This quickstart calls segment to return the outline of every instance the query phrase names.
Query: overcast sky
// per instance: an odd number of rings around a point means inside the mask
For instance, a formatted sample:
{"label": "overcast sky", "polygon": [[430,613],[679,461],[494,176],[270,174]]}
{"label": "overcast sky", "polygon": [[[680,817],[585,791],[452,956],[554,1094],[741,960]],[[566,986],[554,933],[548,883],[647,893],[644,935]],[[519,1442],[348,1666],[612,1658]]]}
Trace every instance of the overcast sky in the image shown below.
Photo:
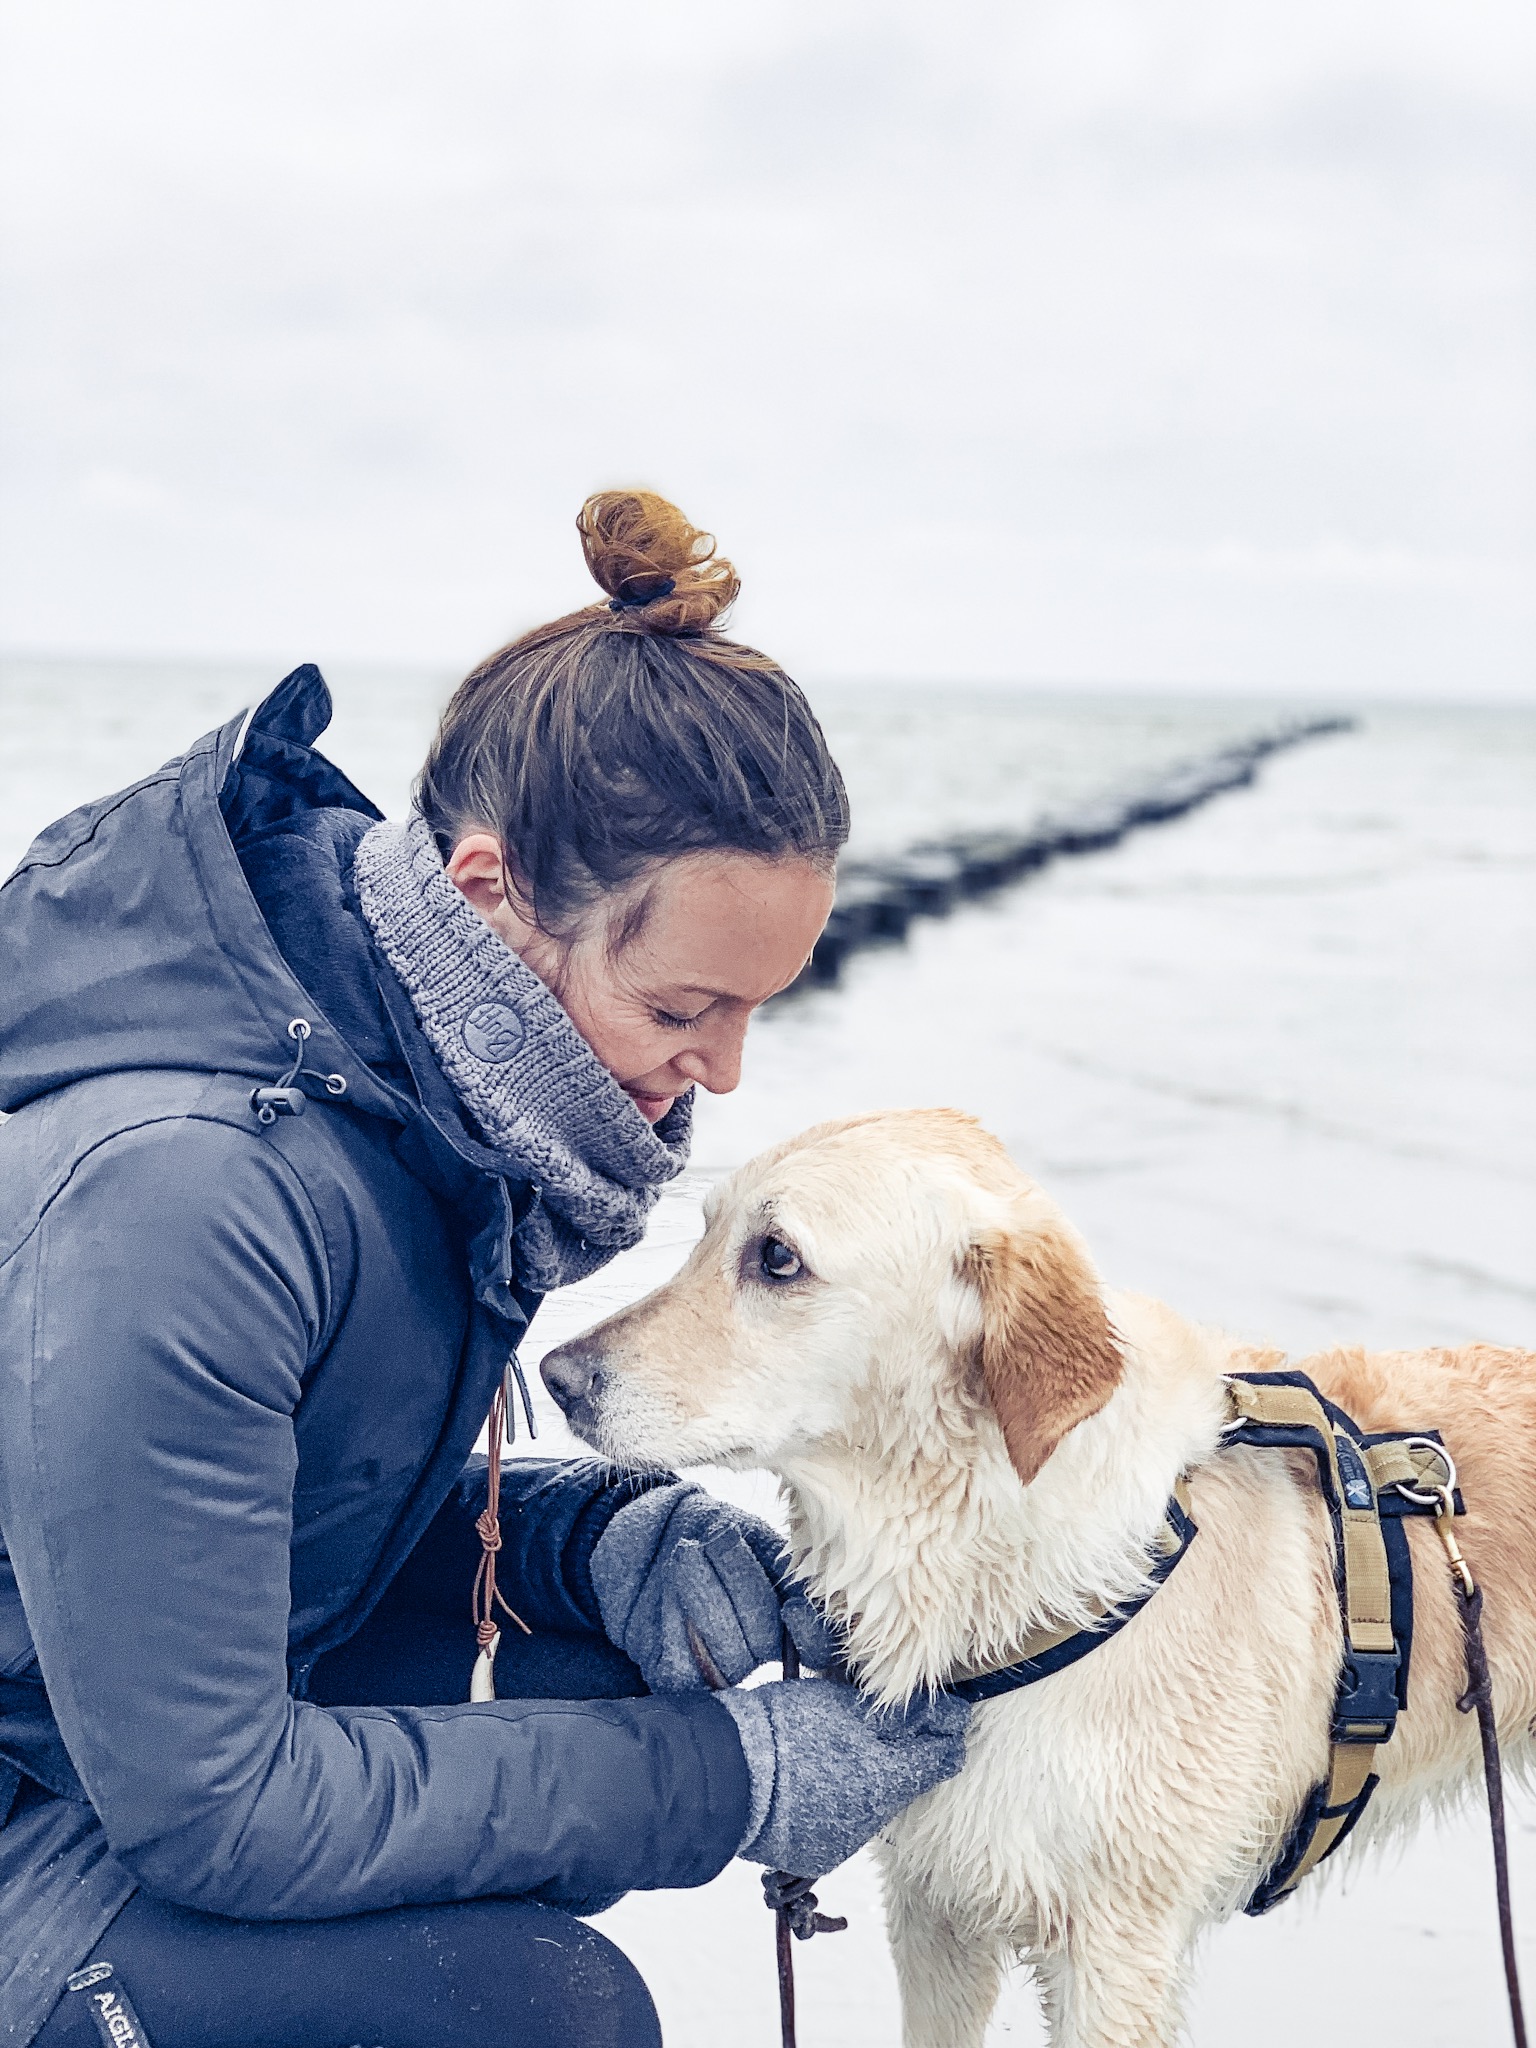
{"label": "overcast sky", "polygon": [[1486,697],[1533,691],[1535,15],[1525,0],[820,0],[591,0],[535,7],[505,0],[4,0],[1,102],[6,235],[3,644],[59,652],[396,658],[452,667],[586,595],[571,520],[590,488],[640,480],[716,529],[747,585],[736,626],[803,674],[1037,679]]}

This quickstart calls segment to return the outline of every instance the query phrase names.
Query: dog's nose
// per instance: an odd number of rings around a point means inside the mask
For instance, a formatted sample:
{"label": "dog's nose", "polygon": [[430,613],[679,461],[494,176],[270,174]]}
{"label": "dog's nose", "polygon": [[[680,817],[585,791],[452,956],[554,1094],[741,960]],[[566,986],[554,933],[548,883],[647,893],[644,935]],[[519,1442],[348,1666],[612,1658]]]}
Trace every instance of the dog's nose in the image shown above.
{"label": "dog's nose", "polygon": [[601,1386],[601,1354],[578,1338],[560,1346],[545,1356],[540,1365],[541,1376],[550,1394],[567,1417],[573,1419],[579,1410],[590,1408]]}

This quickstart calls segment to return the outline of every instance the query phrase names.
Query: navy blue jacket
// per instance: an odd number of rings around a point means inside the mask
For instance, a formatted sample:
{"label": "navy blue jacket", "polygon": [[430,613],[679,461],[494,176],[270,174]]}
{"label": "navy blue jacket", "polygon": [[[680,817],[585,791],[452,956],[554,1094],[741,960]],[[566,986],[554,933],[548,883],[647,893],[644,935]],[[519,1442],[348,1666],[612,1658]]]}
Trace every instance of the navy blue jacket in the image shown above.
{"label": "navy blue jacket", "polygon": [[[322,1917],[501,1893],[567,1899],[706,1882],[733,1855],[747,1822],[749,1781],[733,1722],[709,1696],[425,1707],[321,1707],[303,1697],[314,1660],[353,1635],[452,1498],[499,1376],[537,1302],[514,1282],[509,1229],[522,1197],[465,1125],[350,897],[350,851],[377,812],[311,745],[330,715],[318,671],[291,676],[249,721],[236,720],[133,788],[76,812],[41,835],[0,895],[0,1191],[0,1819],[0,2040],[30,2041],[62,1983],[136,1885],[195,1909],[248,1918]],[[507,1466],[502,1585],[535,1630],[588,1631],[599,1624],[586,1561],[626,1488],[590,1462]],[[260,1124],[250,1096],[289,1065],[292,1018],[308,1019],[303,1113]]]}

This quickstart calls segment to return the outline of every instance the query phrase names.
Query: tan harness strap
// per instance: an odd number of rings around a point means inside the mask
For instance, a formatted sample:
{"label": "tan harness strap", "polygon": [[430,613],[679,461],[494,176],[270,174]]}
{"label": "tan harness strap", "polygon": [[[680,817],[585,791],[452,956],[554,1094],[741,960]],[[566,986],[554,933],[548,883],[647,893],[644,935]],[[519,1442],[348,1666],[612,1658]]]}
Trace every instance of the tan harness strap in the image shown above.
{"label": "tan harness strap", "polygon": [[1363,1454],[1377,1491],[1401,1484],[1421,1486],[1430,1471],[1430,1460],[1425,1455],[1416,1456],[1409,1450],[1407,1442],[1401,1439],[1364,1448]]}
{"label": "tan harness strap", "polygon": [[1404,1486],[1432,1492],[1445,1484],[1448,1467],[1444,1449],[1430,1438],[1403,1437],[1363,1447],[1362,1453],[1378,1493],[1391,1487]]}
{"label": "tan harness strap", "polygon": [[[1013,1647],[1011,1662],[1022,1662],[1039,1658],[1066,1643],[1081,1632],[1077,1624],[1052,1629],[1042,1628],[1027,1632]],[[991,1673],[996,1667],[989,1664],[975,1667],[967,1666],[956,1671],[951,1683],[968,1681]],[[1095,1621],[1102,1620],[1107,1610],[1101,1602],[1091,1602],[1088,1607]]]}
{"label": "tan harness strap", "polygon": [[1350,1646],[1361,1651],[1390,1654],[1395,1645],[1391,1624],[1390,1573],[1372,1485],[1369,1505],[1353,1506],[1339,1466],[1338,1442],[1331,1422],[1317,1394],[1297,1386],[1260,1384],[1236,1378],[1227,1381],[1235,1418],[1264,1425],[1301,1427],[1318,1432],[1329,1456],[1335,1493],[1340,1503],[1343,1548],[1344,1616]]}
{"label": "tan harness strap", "polygon": [[[1038,1628],[1021,1637],[1014,1646],[1010,1662],[1020,1664],[1042,1658],[1085,1633],[1082,1623],[1074,1622],[1063,1626]],[[1164,1560],[1177,1560],[1188,1543],[1188,1535],[1180,1531],[1170,1516],[1166,1517],[1151,1546],[1154,1556]],[[1085,1603],[1090,1618],[1088,1632],[1107,1621],[1113,1612],[1106,1602],[1096,1598]],[[995,1673],[996,1666],[987,1665],[975,1668],[964,1667],[956,1671],[948,1684],[963,1684]],[[1191,1513],[1191,1493],[1187,1482],[1182,1476],[1174,1482],[1172,1499],[1187,1518]]]}
{"label": "tan harness strap", "polygon": [[1353,1648],[1374,1652],[1390,1653],[1395,1648],[1390,1618],[1390,1584],[1385,1547],[1374,1511],[1356,1513],[1346,1508],[1343,1515],[1348,1635]]}
{"label": "tan harness strap", "polygon": [[[1326,1463],[1330,1514],[1337,1536],[1340,1612],[1345,1640],[1344,1671],[1334,1711],[1327,1778],[1315,1792],[1290,1846],[1296,1862],[1267,1879],[1250,1910],[1260,1910],[1287,1895],[1328,1855],[1353,1824],[1373,1784],[1376,1749],[1394,1730],[1397,1705],[1383,1676],[1397,1671],[1401,1651],[1393,1628],[1391,1570],[1377,1501],[1382,1489],[1403,1484],[1421,1486],[1442,1460],[1434,1443],[1405,1436],[1369,1446],[1339,1425],[1316,1388],[1296,1375],[1283,1378],[1228,1379],[1233,1434],[1238,1441],[1276,1449],[1248,1430],[1297,1432],[1289,1444]],[[1357,1673],[1369,1658],[1375,1678],[1361,1691]],[[1357,1712],[1378,1713],[1386,1718],[1349,1718],[1349,1703],[1357,1700]]]}
{"label": "tan harness strap", "polygon": [[1347,1823],[1354,1803],[1370,1779],[1375,1755],[1374,1745],[1334,1745],[1331,1751],[1324,1811],[1300,1861],[1282,1890],[1288,1894],[1330,1853]]}

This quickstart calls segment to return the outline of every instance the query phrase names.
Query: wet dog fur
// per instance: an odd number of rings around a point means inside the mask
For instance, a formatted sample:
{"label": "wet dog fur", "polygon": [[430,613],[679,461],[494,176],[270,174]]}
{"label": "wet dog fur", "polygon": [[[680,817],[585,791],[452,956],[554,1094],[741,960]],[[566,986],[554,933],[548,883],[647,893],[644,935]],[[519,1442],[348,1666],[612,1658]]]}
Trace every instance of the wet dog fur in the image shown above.
{"label": "wet dog fur", "polygon": [[[1071,1224],[975,1122],[952,1111],[886,1113],[820,1126],[757,1158],[711,1195],[704,1237],[677,1278],[547,1360],[579,1435],[618,1464],[767,1467],[783,1482],[796,1560],[813,1594],[847,1629],[850,1664],[863,1684],[892,1701],[956,1675],[1005,1665],[1036,1626],[1090,1621],[1094,1606],[1136,1593],[1175,1477],[1188,1474],[1199,1537],[1168,1583],[1120,1634],[1073,1667],[975,1710],[964,1772],[908,1808],[878,1844],[909,2048],[978,2048],[1010,1955],[1034,1966],[1056,2048],[1160,2048],[1177,2040],[1192,1947],[1202,1930],[1239,1908],[1274,1858],[1327,1760],[1327,1729],[1342,1653],[1328,1523],[1308,1457],[1219,1446],[1223,1374],[1282,1364],[1154,1301],[1105,1289]],[[1486,1593],[1486,1627],[1507,1764],[1528,1763],[1536,1704],[1536,1356],[1476,1345],[1415,1352],[1332,1351],[1296,1362],[1367,1430],[1440,1427],[1457,1460],[1468,1509],[1462,1540]],[[1417,1615],[1409,1709],[1376,1761],[1383,1783],[1345,1855],[1476,1783],[1477,1730],[1454,1704],[1464,1685],[1458,1622],[1441,1553],[1429,1523],[1411,1520]],[[791,1248],[800,1270],[774,1278],[762,1261],[767,1240]]]}

